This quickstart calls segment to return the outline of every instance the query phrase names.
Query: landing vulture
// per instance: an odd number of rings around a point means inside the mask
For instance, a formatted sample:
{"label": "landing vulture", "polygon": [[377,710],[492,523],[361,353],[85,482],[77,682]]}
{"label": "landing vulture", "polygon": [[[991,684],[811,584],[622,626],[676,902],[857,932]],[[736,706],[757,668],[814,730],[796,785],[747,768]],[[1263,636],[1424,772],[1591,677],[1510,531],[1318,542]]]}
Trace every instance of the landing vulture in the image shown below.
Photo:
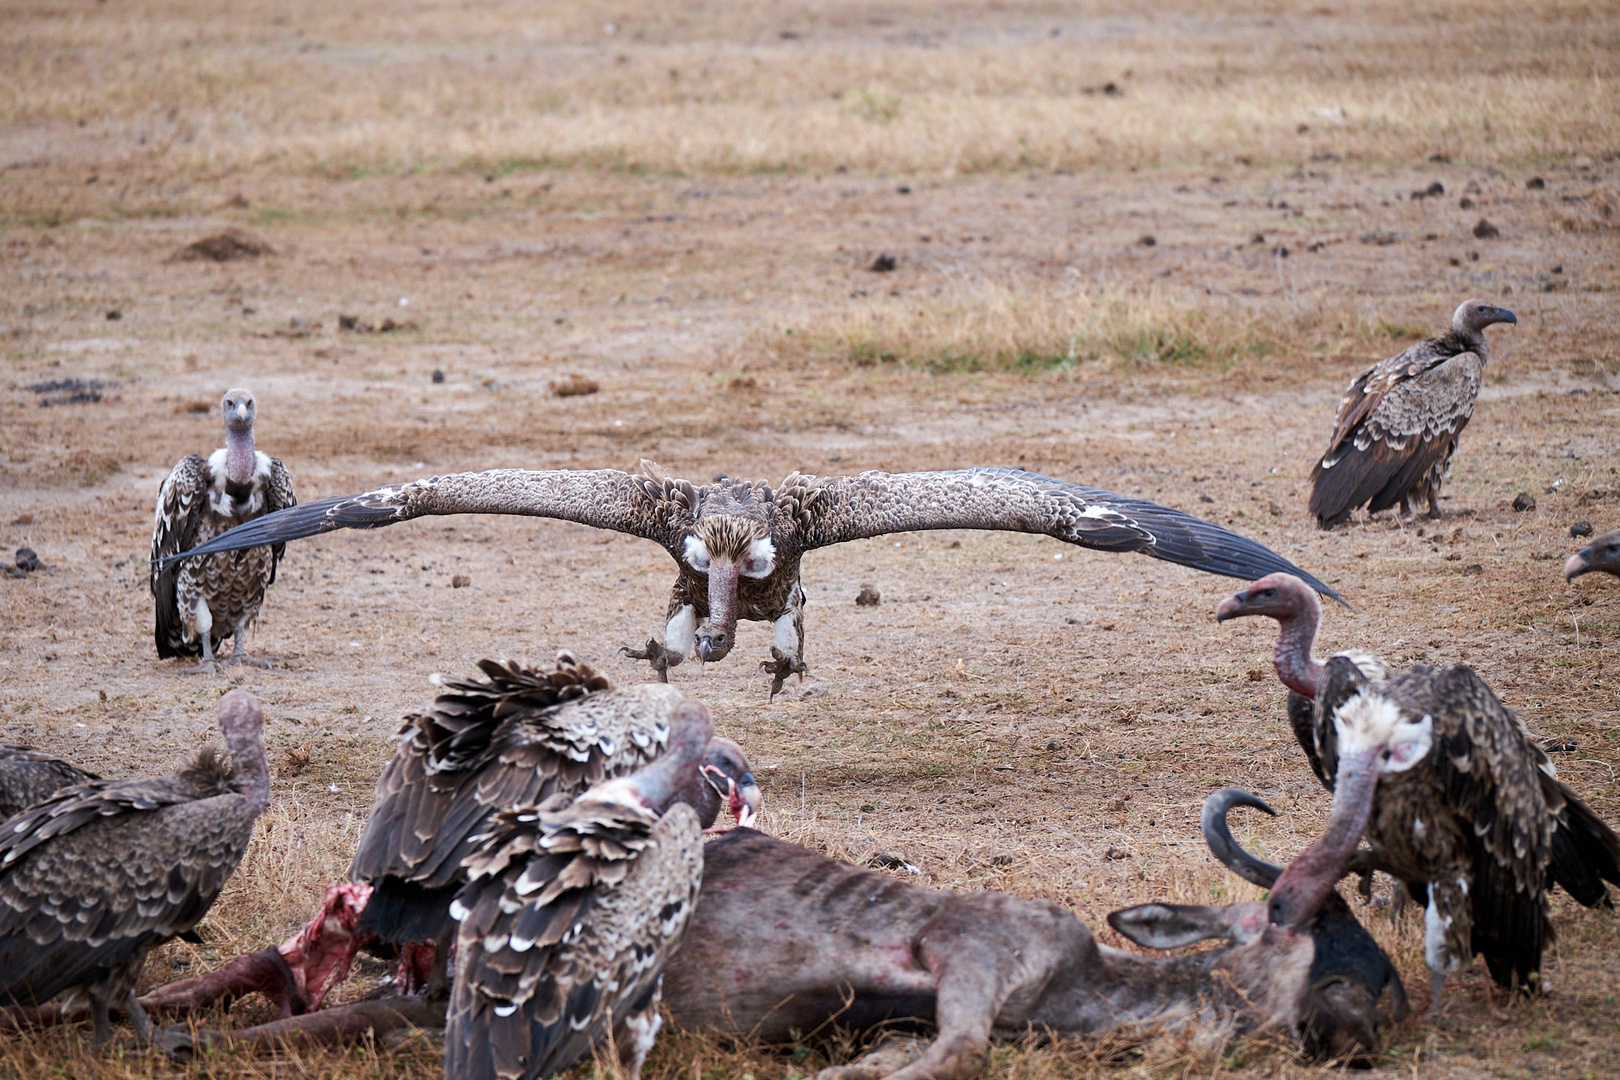
{"label": "landing vulture", "polygon": [[[405,717],[396,753],[378,780],[375,801],[350,869],[351,880],[371,887],[343,960],[333,964],[323,953],[299,961],[343,976],[356,949],[378,941],[395,947],[402,955],[401,990],[424,978],[432,996],[442,993],[448,945],[455,931],[449,905],[466,878],[464,863],[498,812],[516,805],[535,805],[559,793],[573,796],[604,780],[641,769],[666,752],[672,722],[685,711],[704,709],[671,686],[652,683],[615,690],[589,666],[563,651],[550,672],[510,662],[479,661],[484,678],[433,677],[441,692],[428,710]],[[724,804],[745,823],[757,812],[761,797],[740,747],[718,736],[706,750],[701,774],[679,795],[696,810],[704,827],[712,825]],[[305,980],[313,1005],[319,1004],[320,980]],[[336,907],[318,914],[311,927],[340,914]],[[329,892],[331,904],[342,907],[354,898]]]}
{"label": "landing vulture", "polygon": [[1312,472],[1313,491],[1308,507],[1322,529],[1332,528],[1364,504],[1373,514],[1398,504],[1404,517],[1418,501],[1427,500],[1431,517],[1439,517],[1439,492],[1460,436],[1472,415],[1490,353],[1483,328],[1496,323],[1517,323],[1513,312],[1479,300],[1468,300],[1455,310],[1451,332],[1420,342],[1360,373],[1343,396],[1328,449]]}
{"label": "landing vulture", "polygon": [[[232,388],[222,399],[227,445],[206,457],[192,453],[180,460],[159,488],[151,548],[150,588],[156,603],[154,637],[159,658],[201,656],[201,664],[182,673],[214,673],[217,663],[267,665],[268,661],[248,656],[244,640],[262,605],[267,587],[274,581],[284,544],[245,546],[181,563],[172,559],[242,524],[297,504],[291,478],[282,462],[255,450],[253,429],[257,405],[251,392]],[[235,639],[231,656],[216,661],[215,652],[226,637]]]}
{"label": "landing vulture", "polygon": [[0,822],[41,801],[63,788],[100,779],[97,775],[80,769],[58,756],[29,748],[0,743]]}
{"label": "landing vulture", "polygon": [[37,1005],[70,988],[83,988],[90,1000],[97,1047],[111,1037],[109,1006],[117,1004],[130,1016],[142,1043],[151,1041],[151,1026],[132,991],[149,950],[189,930],[201,920],[243,857],[256,819],[268,803],[269,781],[262,739],[263,717],[254,696],[238,689],[222,698],[218,721],[231,757],[228,763],[215,748],[204,749],[186,768],[165,777],[91,782],[66,789],[9,820],[0,832],[0,1004]]}
{"label": "landing vulture", "polygon": [[[1541,748],[1474,670],[1462,666],[1439,668],[1422,665],[1388,677],[1368,676],[1368,665],[1342,654],[1322,663],[1309,656],[1318,614],[1315,598],[1302,583],[1268,578],[1223,603],[1221,615],[1268,614],[1282,625],[1276,660],[1279,675],[1296,694],[1312,699],[1314,766],[1333,792],[1332,818],[1324,837],[1300,858],[1311,866],[1348,862],[1364,832],[1372,850],[1366,864],[1398,877],[1428,903],[1426,956],[1435,980],[1431,1008],[1438,1004],[1444,977],[1477,954],[1483,954],[1494,979],[1504,986],[1534,987],[1548,927],[1546,892],[1555,883],[1588,907],[1610,903],[1604,881],[1620,884],[1620,838],[1562,783]],[[1285,889],[1286,873],[1273,892],[1274,904],[1317,903],[1315,892]]]}
{"label": "landing vulture", "polygon": [[529,1080],[556,1075],[584,1059],[611,1037],[634,1080],[662,1022],[659,1011],[663,966],[677,948],[697,902],[703,863],[702,827],[696,812],[680,801],[680,792],[697,781],[713,729],[707,711],[693,702],[671,720],[667,753],[641,771],[603,782],[576,796],[559,793],[541,804],[501,811],[482,848],[467,861],[468,881],[452,908],[461,923],[456,942],[456,972],[445,1036],[445,1075],[470,1080]]}
{"label": "landing vulture", "polygon": [[1620,530],[1600,536],[1569,557],[1564,568],[1564,575],[1567,581],[1592,572],[1604,572],[1620,578]]}
{"label": "landing vulture", "polygon": [[772,660],[763,665],[777,694],[788,674],[805,674],[800,560],[807,551],[888,533],[959,528],[1042,533],[1081,547],[1146,555],[1222,575],[1250,578],[1277,571],[1294,572],[1334,599],[1338,594],[1265,547],[1211,523],[1162,506],[1015,470],[982,468],[945,472],[819,477],[793,473],[774,489],[766,483],[725,480],[696,487],[643,460],[640,472],[499,470],[447,475],[351,496],[321,500],[250,523],[179,558],[292,540],[342,528],[375,528],[423,516],[469,513],[512,514],[564,519],[649,539],[663,547],[678,563],[663,638],[630,655],[649,660],[662,677],[694,651],[704,661],[718,660],[730,653],[739,619],[773,624]]}

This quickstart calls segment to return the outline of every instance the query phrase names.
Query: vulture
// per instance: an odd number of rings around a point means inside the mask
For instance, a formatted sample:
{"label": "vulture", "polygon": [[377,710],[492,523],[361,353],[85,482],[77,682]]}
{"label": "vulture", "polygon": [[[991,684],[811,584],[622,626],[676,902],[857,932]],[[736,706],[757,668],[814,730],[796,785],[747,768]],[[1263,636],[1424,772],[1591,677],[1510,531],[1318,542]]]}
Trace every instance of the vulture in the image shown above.
{"label": "vulture", "polygon": [[648,766],[572,794],[559,792],[542,803],[501,810],[483,844],[466,862],[468,880],[451,908],[460,925],[456,940],[456,971],[445,1035],[445,1075],[463,1080],[533,1080],[558,1074],[587,1057],[610,1036],[635,1080],[662,1023],[659,1013],[663,967],[678,946],[697,903],[703,864],[702,824],[680,793],[697,782],[713,729],[707,710],[692,702],[671,718],[666,752]]}
{"label": "vulture", "polygon": [[439,476],[356,495],[326,499],[258,519],[176,558],[275,544],[342,528],[375,528],[423,516],[480,513],[555,517],[658,542],[678,564],[662,638],[628,655],[649,661],[661,677],[695,651],[704,662],[723,659],[734,645],[738,620],[769,622],[773,629],[772,659],[761,666],[771,677],[773,698],[789,674],[806,674],[800,561],[806,551],[889,533],[945,529],[1001,530],[1045,534],[1078,546],[1113,552],[1136,552],[1203,571],[1248,579],[1275,571],[1293,572],[1336,600],[1338,594],[1260,544],[1171,508],[1016,470],[989,468],[902,474],[869,472],[854,476],[789,475],[779,486],[725,479],[701,487],[669,475],[646,460],[638,472],[497,470]]}
{"label": "vulture", "polygon": [[[430,996],[442,995],[454,925],[449,906],[466,879],[463,865],[498,812],[517,805],[536,805],[559,793],[573,796],[602,781],[641,769],[666,752],[673,720],[689,711],[706,711],[671,686],[652,683],[615,690],[588,665],[563,651],[549,673],[513,662],[479,661],[483,678],[433,677],[441,692],[428,710],[405,717],[395,754],[377,781],[376,798],[349,871],[352,881],[371,886],[343,959],[334,964],[323,954],[307,958],[308,965],[343,973],[359,948],[375,944],[392,946],[402,955],[400,989],[409,989],[425,975]],[[708,828],[724,804],[744,824],[752,821],[761,797],[742,750],[731,740],[715,737],[706,750],[699,778],[680,793]],[[312,927],[339,913],[322,909]],[[331,904],[343,905],[351,899],[328,892]]]}
{"label": "vulture", "polygon": [[117,1004],[131,1019],[141,1042],[149,1043],[153,1029],[132,991],[149,950],[192,929],[204,916],[241,860],[270,794],[259,703],[249,692],[235,689],[221,700],[218,719],[230,756],[228,762],[215,747],[205,748],[185,768],[165,777],[91,781],[64,789],[8,820],[0,831],[0,1004],[37,1005],[68,989],[83,988],[91,1003],[95,1044],[100,1047],[112,1036],[109,1008]]}
{"label": "vulture", "polygon": [[[1437,668],[1420,664],[1400,674],[1373,673],[1383,666],[1348,654],[1317,662],[1310,654],[1320,610],[1315,597],[1304,584],[1274,574],[1222,603],[1219,618],[1264,614],[1277,619],[1281,628],[1275,661],[1281,679],[1308,704],[1309,730],[1296,730],[1317,774],[1333,793],[1332,817],[1325,835],[1301,858],[1307,867],[1349,863],[1363,834],[1371,847],[1364,865],[1391,873],[1426,904],[1426,955],[1435,983],[1430,1009],[1437,1008],[1445,975],[1482,953],[1493,978],[1504,986],[1535,987],[1544,943],[1551,935],[1545,894],[1556,883],[1587,907],[1610,903],[1605,881],[1620,884],[1620,838],[1560,781],[1543,751],[1476,672],[1464,666]],[[1274,921],[1286,921],[1296,904],[1321,902],[1313,887],[1284,890],[1287,872],[1273,891]]]}
{"label": "vulture", "polygon": [[1565,564],[1564,574],[1567,581],[1588,573],[1599,571],[1620,577],[1620,530],[1599,537],[1572,555]]}
{"label": "vulture", "polygon": [[1329,447],[1312,472],[1313,489],[1308,508],[1323,530],[1340,523],[1363,504],[1374,514],[1398,504],[1404,517],[1415,503],[1427,499],[1430,517],[1440,517],[1439,493],[1460,435],[1472,415],[1490,353],[1484,328],[1496,323],[1517,323],[1515,313],[1480,300],[1468,300],[1455,310],[1451,332],[1417,343],[1395,356],[1382,360],[1357,376],[1341,400]]}
{"label": "vulture", "polygon": [[58,756],[29,748],[0,743],[0,822],[41,801],[63,788],[101,779],[97,775],[80,769]]}
{"label": "vulture", "polygon": [[[268,666],[269,661],[247,655],[244,639],[259,611],[284,551],[284,544],[246,547],[180,563],[172,559],[250,520],[297,505],[291,478],[282,462],[254,449],[255,398],[245,389],[231,389],[222,400],[227,445],[206,457],[192,453],[181,459],[159,487],[151,547],[150,588],[155,601],[154,639],[159,658],[201,656],[201,664],[182,673],[215,673],[217,663]],[[235,638],[230,657],[216,660],[215,652],[227,636]]]}

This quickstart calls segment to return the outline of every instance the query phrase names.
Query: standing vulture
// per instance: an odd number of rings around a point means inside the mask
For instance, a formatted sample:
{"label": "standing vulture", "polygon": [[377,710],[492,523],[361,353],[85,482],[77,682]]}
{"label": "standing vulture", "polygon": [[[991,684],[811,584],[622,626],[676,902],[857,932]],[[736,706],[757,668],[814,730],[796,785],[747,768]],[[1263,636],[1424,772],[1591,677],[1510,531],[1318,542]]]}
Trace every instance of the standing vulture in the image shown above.
{"label": "standing vulture", "polygon": [[486,513],[559,518],[649,539],[663,547],[678,563],[663,638],[630,655],[649,660],[662,677],[695,650],[701,661],[720,660],[733,648],[738,619],[768,622],[773,628],[772,660],[764,663],[774,697],[789,674],[805,674],[800,560],[807,551],[889,533],[945,529],[983,529],[1045,534],[1078,546],[1116,552],[1137,552],[1204,571],[1246,579],[1281,570],[1297,574],[1331,597],[1337,594],[1264,546],[1203,520],[1156,504],[1016,470],[983,468],[944,472],[821,477],[792,473],[775,490],[766,483],[723,480],[697,487],[643,460],[640,472],[497,470],[435,477],[352,496],[326,499],[257,520],[177,558],[292,540],[342,528],[375,528],[423,516]]}
{"label": "standing vulture", "polygon": [[29,748],[0,743],[0,822],[53,795],[59,789],[100,779],[97,775],[80,769],[58,756]]}
{"label": "standing vulture", "polygon": [[[351,938],[333,943],[347,952],[336,962],[318,949],[295,965],[331,974],[301,981],[314,1008],[331,982],[340,981],[357,949],[378,941],[398,948],[402,959],[399,989],[408,990],[425,977],[430,998],[443,994],[449,943],[456,931],[449,906],[466,879],[464,863],[498,812],[517,805],[534,805],[560,793],[571,797],[602,781],[643,768],[666,752],[672,724],[685,713],[707,711],[672,687],[651,682],[616,691],[588,665],[562,651],[552,672],[484,659],[478,663],[485,678],[433,677],[442,691],[427,711],[406,716],[395,755],[377,781],[376,798],[350,869],[350,879],[370,887]],[[707,748],[700,777],[679,793],[708,828],[725,804],[746,824],[758,810],[761,795],[739,746],[717,736]],[[309,925],[322,926],[354,897],[328,889],[328,906]]]}
{"label": "standing vulture", "polygon": [[[1609,903],[1605,881],[1620,884],[1620,838],[1562,783],[1540,747],[1473,669],[1416,666],[1407,672],[1382,678],[1368,675],[1369,666],[1344,653],[1322,663],[1309,655],[1320,611],[1307,587],[1275,575],[1222,602],[1219,618],[1265,614],[1278,620],[1281,630],[1275,656],[1280,678],[1298,695],[1310,697],[1310,743],[1300,736],[1318,774],[1333,792],[1332,820],[1324,836],[1308,853],[1307,866],[1349,860],[1364,832],[1371,847],[1369,864],[1402,880],[1414,896],[1427,897],[1426,956],[1435,980],[1431,1008],[1437,1006],[1444,977],[1480,952],[1497,983],[1530,988],[1537,978],[1547,926],[1546,890],[1557,883],[1587,907]],[[1286,892],[1284,875],[1273,894],[1274,904],[1315,903],[1321,897]]]}
{"label": "standing vulture", "polygon": [[1599,537],[1572,555],[1565,564],[1564,574],[1567,581],[1591,572],[1603,572],[1620,577],[1620,530]]}
{"label": "standing vulture", "polygon": [[[249,546],[178,564],[172,559],[250,520],[297,505],[290,476],[282,462],[254,449],[255,398],[248,390],[232,389],[222,399],[227,445],[206,457],[192,453],[180,460],[159,488],[151,548],[150,586],[156,605],[154,637],[159,658],[201,655],[201,664],[182,673],[214,673],[216,662],[268,666],[268,661],[248,656],[244,640],[261,607],[267,587],[273,583],[285,545]],[[215,652],[227,636],[235,638],[230,657],[216,661]]]}
{"label": "standing vulture", "polygon": [[1354,380],[1342,398],[1329,448],[1312,471],[1313,492],[1308,507],[1322,529],[1332,528],[1365,503],[1373,514],[1398,504],[1404,517],[1418,501],[1427,499],[1430,517],[1440,517],[1438,495],[1460,436],[1472,415],[1490,353],[1484,328],[1495,323],[1517,323],[1513,312],[1479,300],[1468,300],[1455,310],[1451,332],[1419,343],[1370,367]]}
{"label": "standing vulture", "polygon": [[697,901],[703,863],[702,827],[697,814],[679,798],[697,779],[713,730],[706,708],[687,706],[671,720],[667,753],[642,770],[598,784],[578,796],[559,793],[543,803],[501,811],[481,849],[467,861],[468,881],[452,910],[461,923],[457,937],[456,975],[446,1027],[445,1072],[459,1080],[534,1080],[564,1072],[612,1036],[634,1080],[662,1022],[659,1011],[663,966],[677,948]]}
{"label": "standing vulture", "polygon": [[245,853],[255,821],[269,801],[269,780],[262,739],[263,717],[256,698],[239,689],[222,698],[218,719],[230,756],[228,763],[215,747],[202,750],[186,768],[165,777],[91,782],[66,789],[9,820],[0,832],[0,1004],[37,1005],[70,988],[84,988],[91,1002],[95,1044],[101,1047],[111,1036],[109,1007],[116,1003],[130,1016],[142,1043],[150,1041],[151,1026],[132,991],[149,950],[190,930],[202,919]]}

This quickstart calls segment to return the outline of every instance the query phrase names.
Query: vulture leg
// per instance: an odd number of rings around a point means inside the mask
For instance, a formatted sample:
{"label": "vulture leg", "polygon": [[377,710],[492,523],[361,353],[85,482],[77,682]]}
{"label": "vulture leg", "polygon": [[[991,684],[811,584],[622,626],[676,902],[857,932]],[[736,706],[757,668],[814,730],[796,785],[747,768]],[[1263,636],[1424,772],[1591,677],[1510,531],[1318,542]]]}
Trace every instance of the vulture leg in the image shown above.
{"label": "vulture leg", "polygon": [[150,1020],[135,994],[132,987],[126,993],[125,1014],[130,1020],[135,1029],[136,1038],[139,1045],[144,1047],[152,1044],[154,1028]]}
{"label": "vulture leg", "polygon": [[613,1035],[613,1043],[629,1080],[639,1080],[640,1072],[647,1055],[655,1044],[657,1035],[663,1025],[660,1011],[662,976],[660,976],[645,1007],[629,1014]]}
{"label": "vulture leg", "polygon": [[761,667],[764,672],[772,676],[770,695],[771,700],[783,689],[786,678],[790,675],[797,674],[802,678],[808,671],[807,665],[796,656],[790,656],[774,646],[771,650],[772,661],[762,662]]}
{"label": "vulture leg", "polygon": [[773,677],[770,694],[771,700],[780,692],[788,674],[798,674],[801,678],[809,671],[802,659],[803,649],[803,611],[804,597],[800,587],[796,584],[789,597],[787,610],[773,620],[774,645],[771,652],[774,661],[762,663],[762,669]]}
{"label": "vulture leg", "polygon": [[247,626],[238,626],[233,636],[234,644],[232,653],[221,662],[225,664],[243,664],[260,668],[269,668],[280,662],[279,658],[271,656],[261,657],[253,657],[246,652],[244,644],[247,630]]}
{"label": "vulture leg", "polygon": [[111,987],[108,980],[87,988],[91,1006],[92,1026],[93,1033],[92,1042],[94,1049],[99,1050],[111,1040],[113,1032],[110,1016],[110,998]]}
{"label": "vulture leg", "polygon": [[199,674],[214,675],[218,673],[209,630],[200,628],[198,639],[202,649],[202,661],[195,667],[180,669],[178,673],[184,675],[195,675]]}
{"label": "vulture leg", "polygon": [[449,955],[456,936],[457,928],[453,926],[431,946],[434,951],[432,965],[426,980],[425,991],[426,998],[431,1001],[443,1000],[447,1001],[450,993],[451,985],[449,970]]}
{"label": "vulture leg", "polygon": [[649,638],[644,649],[635,651],[623,646],[619,652],[631,659],[648,661],[657,675],[660,682],[668,683],[668,669],[680,663],[685,657],[668,650],[655,639]]}

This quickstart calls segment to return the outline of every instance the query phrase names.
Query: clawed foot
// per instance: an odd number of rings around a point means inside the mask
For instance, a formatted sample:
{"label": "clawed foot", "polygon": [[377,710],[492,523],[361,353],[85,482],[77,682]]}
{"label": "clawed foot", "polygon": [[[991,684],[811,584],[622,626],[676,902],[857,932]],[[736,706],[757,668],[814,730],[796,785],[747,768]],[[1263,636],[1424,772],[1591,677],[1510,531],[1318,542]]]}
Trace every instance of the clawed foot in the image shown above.
{"label": "clawed foot", "polygon": [[242,654],[234,654],[219,661],[219,663],[228,665],[233,664],[242,664],[263,669],[268,669],[282,665],[281,657],[271,656],[254,657],[244,653]]}
{"label": "clawed foot", "polygon": [[178,669],[177,673],[181,675],[215,675],[219,674],[218,668],[215,661],[211,659],[205,659],[195,667]]}
{"label": "clawed foot", "polygon": [[790,657],[779,649],[773,646],[771,652],[773,660],[761,663],[761,670],[773,677],[770,695],[771,700],[782,690],[786,677],[796,674],[802,677],[809,671],[807,665],[799,657]]}
{"label": "clawed foot", "polygon": [[632,650],[628,647],[621,647],[621,653],[631,659],[648,661],[657,674],[661,682],[668,682],[668,668],[678,664],[685,658],[670,651],[655,639],[648,639],[645,648],[639,651]]}

